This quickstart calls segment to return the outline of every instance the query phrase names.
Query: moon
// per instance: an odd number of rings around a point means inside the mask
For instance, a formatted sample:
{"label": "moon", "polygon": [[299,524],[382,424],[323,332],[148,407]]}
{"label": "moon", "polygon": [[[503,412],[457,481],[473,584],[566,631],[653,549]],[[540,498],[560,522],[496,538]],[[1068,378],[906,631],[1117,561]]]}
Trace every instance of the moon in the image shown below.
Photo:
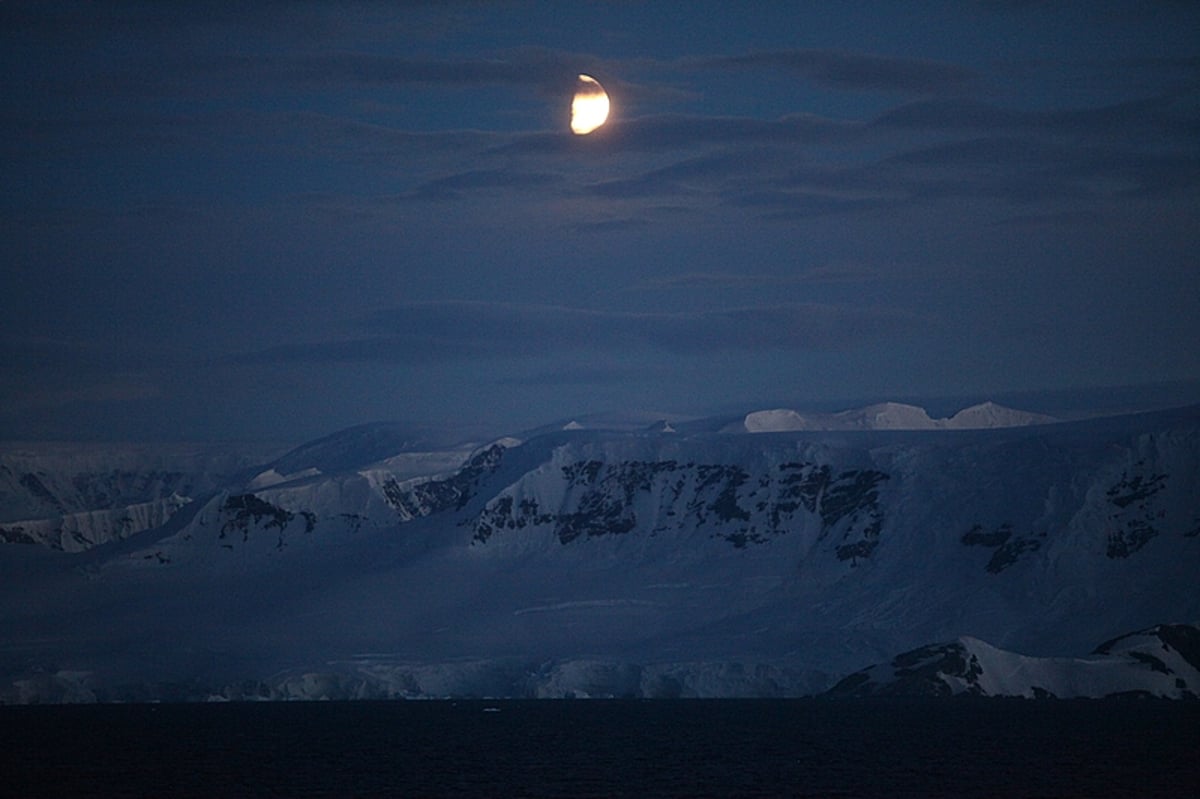
{"label": "moon", "polygon": [[596,79],[586,74],[581,74],[577,78],[575,92],[571,107],[571,129],[575,135],[586,135],[603,125],[607,119],[610,108],[610,101],[607,93]]}

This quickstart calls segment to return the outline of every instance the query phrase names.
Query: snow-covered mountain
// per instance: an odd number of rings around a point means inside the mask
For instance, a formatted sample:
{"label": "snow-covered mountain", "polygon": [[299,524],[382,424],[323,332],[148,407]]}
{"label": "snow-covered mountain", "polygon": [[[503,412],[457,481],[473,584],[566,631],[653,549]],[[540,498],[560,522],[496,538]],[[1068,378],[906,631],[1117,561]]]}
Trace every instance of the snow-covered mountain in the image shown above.
{"label": "snow-covered mountain", "polygon": [[97,444],[10,444],[0,449],[0,542],[33,543],[74,553],[163,525],[182,505],[240,477],[278,448],[268,445],[200,445],[178,444],[109,445]]}
{"label": "snow-covered mountain", "polygon": [[965,637],[949,643],[922,647],[897,656],[888,664],[871,667],[844,678],[828,694],[832,696],[950,696],[954,695],[1070,698],[1138,695],[1165,698],[1200,698],[1200,627],[1177,624],[1159,626],[1118,637],[1099,646],[1092,654],[1081,657],[1032,657],[1001,650],[975,638]]}
{"label": "snow-covered mountain", "polygon": [[[89,699],[627,695],[636,696],[802,695],[825,691],[852,673],[934,643],[983,669],[978,692],[1071,695],[1143,690],[1163,695],[1195,693],[1195,679],[1173,660],[1158,657],[1184,688],[1125,667],[1152,654],[1145,644],[1091,656],[1097,641],[1200,619],[1200,407],[1080,422],[967,429],[912,429],[913,413],[885,406],[873,419],[909,419],[902,429],[842,428],[759,433],[686,422],[608,430],[552,428],[536,436],[460,446],[397,438],[377,427],[349,430],[252,468],[182,505],[163,523],[75,554],[31,546],[0,546],[0,621],[9,642],[0,652],[0,698],[9,701]],[[1005,419],[1006,414],[982,405],[965,418]],[[1108,677],[1075,681],[1071,665]],[[886,683],[888,665],[862,683]]]}
{"label": "snow-covered mountain", "polygon": [[470,452],[471,444],[457,444],[452,436],[427,428],[389,423],[359,425],[286,451],[278,445],[250,444],[200,445],[178,444],[105,445],[99,444],[21,444],[0,448],[0,542],[38,544],[69,552],[78,552],[164,526],[182,507],[221,488],[238,486],[252,491],[376,465],[394,480],[426,476],[458,468]]}
{"label": "snow-covered mountain", "polygon": [[1053,423],[1059,420],[1049,416],[1005,407],[992,402],[987,402],[962,409],[950,417],[934,419],[921,407],[895,402],[886,402],[834,413],[800,412],[789,409],[778,409],[754,411],[729,427],[730,431],[758,433],[769,432],[859,430],[961,430],[1027,426]]}

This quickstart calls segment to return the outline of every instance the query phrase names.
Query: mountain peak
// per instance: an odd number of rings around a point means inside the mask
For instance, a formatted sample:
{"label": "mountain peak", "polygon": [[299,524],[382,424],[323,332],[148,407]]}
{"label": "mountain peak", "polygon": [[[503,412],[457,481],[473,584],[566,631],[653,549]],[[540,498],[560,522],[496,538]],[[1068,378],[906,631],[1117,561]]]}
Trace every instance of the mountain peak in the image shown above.
{"label": "mountain peak", "polygon": [[951,417],[933,419],[923,407],[897,402],[889,401],[833,413],[804,413],[785,408],[756,411],[747,414],[740,424],[731,428],[731,432],[847,431],[852,430],[901,430],[976,429],[1023,426],[1056,422],[1054,417],[1009,408],[990,401],[963,409]]}
{"label": "mountain peak", "polygon": [[961,410],[945,421],[948,428],[959,429],[972,429],[998,427],[1011,427],[1052,423],[1058,420],[1054,417],[1010,408],[988,401]]}
{"label": "mountain peak", "polygon": [[1167,698],[1193,698],[1200,687],[1200,674],[1194,652],[1200,633],[1196,626],[1173,624],[1127,634],[1098,647],[1089,657],[1036,657],[1005,650],[968,635],[954,641],[924,646],[901,654],[888,663],[875,665],[846,677],[829,691],[830,696],[939,696],[962,695],[1026,697],[1093,698],[1134,694]]}
{"label": "mountain peak", "polygon": [[867,406],[863,408],[841,412],[835,416],[846,424],[846,429],[894,430],[913,430],[934,429],[939,426],[938,422],[930,418],[926,410],[918,406],[894,402],[884,402]]}

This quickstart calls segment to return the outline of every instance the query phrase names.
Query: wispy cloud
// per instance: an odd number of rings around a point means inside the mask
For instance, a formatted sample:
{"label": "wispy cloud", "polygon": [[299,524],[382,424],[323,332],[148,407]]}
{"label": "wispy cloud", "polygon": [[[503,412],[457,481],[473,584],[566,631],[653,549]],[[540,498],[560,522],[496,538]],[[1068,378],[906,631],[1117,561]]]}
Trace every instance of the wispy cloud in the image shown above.
{"label": "wispy cloud", "polygon": [[594,68],[601,61],[595,57],[544,48],[529,47],[498,52],[487,58],[415,58],[350,51],[306,54],[263,61],[259,59],[229,60],[228,68],[234,71],[264,70],[282,80],[312,86],[373,86],[402,87],[417,86],[476,87],[502,85],[531,87],[555,95],[568,94],[581,68]]}
{"label": "wispy cloud", "polygon": [[574,365],[568,368],[535,371],[529,374],[512,375],[498,380],[502,384],[548,388],[564,386],[586,386],[618,383],[625,384],[661,379],[661,370],[647,367],[636,368],[616,364],[608,365],[588,363],[584,365]]}
{"label": "wispy cloud", "polygon": [[485,170],[470,170],[440,177],[422,184],[411,193],[414,198],[433,200],[442,200],[460,197],[464,192],[498,190],[513,192],[525,190],[542,190],[561,185],[565,182],[563,176],[541,172],[529,172],[515,169],[500,168]]}
{"label": "wispy cloud", "polygon": [[137,403],[163,398],[164,392],[158,384],[140,375],[114,375],[97,382],[85,383],[71,387],[57,387],[35,386],[18,388],[0,393],[0,417],[23,414],[33,411],[55,410],[72,406],[122,404]]}
{"label": "wispy cloud", "polygon": [[691,62],[695,66],[712,69],[765,70],[781,70],[797,74],[820,85],[843,90],[893,92],[920,95],[960,95],[979,91],[983,85],[980,76],[972,70],[957,64],[927,59],[906,58],[840,50],[810,49],[797,49],[754,53],[705,59]]}
{"label": "wispy cloud", "polygon": [[876,127],[940,131],[1026,132],[1044,135],[1052,134],[1093,139],[1125,136],[1137,132],[1153,132],[1176,141],[1190,141],[1197,133],[1197,122],[1194,112],[1177,111],[1175,97],[1164,96],[1138,99],[1096,107],[1070,108],[1054,110],[1022,110],[1006,108],[970,99],[944,99],[916,101],[893,108],[878,116],[871,124]]}
{"label": "wispy cloud", "polygon": [[478,302],[413,303],[374,315],[364,323],[365,337],[288,344],[244,354],[235,359],[241,363],[367,361],[418,363],[457,358],[535,357],[572,350],[610,353],[630,349],[657,349],[680,354],[695,354],[730,351],[805,349],[837,349],[918,328],[924,323],[917,316],[892,309],[820,304],[784,304],[692,313],[643,313],[591,310],[567,307]]}
{"label": "wispy cloud", "polygon": [[861,124],[806,114],[794,114],[768,119],[739,116],[721,116],[690,114],[659,114],[623,120],[593,137],[569,137],[557,132],[541,132],[522,135],[497,147],[495,152],[510,155],[568,155],[595,152],[603,153],[676,151],[705,146],[825,143],[839,141],[855,134]]}
{"label": "wispy cloud", "polygon": [[694,272],[658,277],[639,282],[626,290],[653,290],[699,288],[748,288],[825,283],[852,283],[879,279],[883,273],[880,269],[852,263],[841,263],[801,269],[785,274],[775,274],[732,272]]}

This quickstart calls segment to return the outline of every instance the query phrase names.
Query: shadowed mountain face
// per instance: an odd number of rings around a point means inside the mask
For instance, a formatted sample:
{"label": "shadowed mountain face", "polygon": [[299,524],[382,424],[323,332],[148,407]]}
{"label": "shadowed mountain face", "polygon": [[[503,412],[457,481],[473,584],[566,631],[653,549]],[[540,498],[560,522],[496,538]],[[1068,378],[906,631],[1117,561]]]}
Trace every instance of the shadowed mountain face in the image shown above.
{"label": "shadowed mountain face", "polygon": [[[1200,562],[1200,408],[1127,417],[982,429],[849,429],[741,433],[716,425],[669,424],[631,431],[569,429],[477,446],[439,447],[368,427],[333,436],[198,492],[161,519],[75,555],[16,544],[0,548],[0,563],[13,577],[0,590],[0,617],[13,638],[0,659],[0,695],[9,701],[139,698],[503,695],[727,696],[812,694],[904,651],[891,665],[849,678],[855,691],[902,692],[919,683],[937,692],[1075,696],[1139,691],[1181,697],[1197,689],[1184,661],[1155,670],[1150,638],[1092,654],[1097,642],[1200,617],[1194,578]],[[1084,667],[1104,677],[1077,679],[1067,673],[1085,655],[1104,663]],[[1011,659],[1021,657],[1023,681],[997,679]],[[1188,652],[1188,634],[1171,632],[1171,651]]]}
{"label": "shadowed mountain face", "polygon": [[59,444],[12,444],[0,446],[0,542],[35,544],[76,553],[160,526],[196,497],[244,479],[277,448],[262,445],[142,444],[115,445]]}

